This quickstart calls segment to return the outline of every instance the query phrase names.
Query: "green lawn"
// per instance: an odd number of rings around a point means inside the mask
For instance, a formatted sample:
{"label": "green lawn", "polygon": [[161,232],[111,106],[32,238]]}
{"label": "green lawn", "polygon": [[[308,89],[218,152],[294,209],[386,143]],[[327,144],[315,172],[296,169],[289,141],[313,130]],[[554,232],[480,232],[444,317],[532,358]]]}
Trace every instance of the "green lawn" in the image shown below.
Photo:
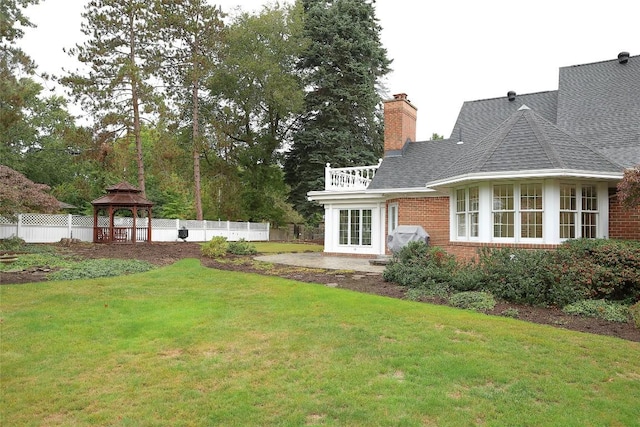
{"label": "green lawn", "polygon": [[165,426],[213,425],[218,426],[425,426],[549,426],[631,426],[640,424],[640,344],[612,338],[578,333],[450,308],[368,295],[270,277],[212,270],[201,267],[197,260],[185,260],[169,267],[123,277],[7,286],[0,286],[1,355],[0,426],[72,425]]}
{"label": "green lawn", "polygon": [[251,242],[251,244],[255,246],[258,253],[266,254],[277,253],[288,253],[311,252],[322,252],[324,249],[324,245],[302,243],[280,242]]}

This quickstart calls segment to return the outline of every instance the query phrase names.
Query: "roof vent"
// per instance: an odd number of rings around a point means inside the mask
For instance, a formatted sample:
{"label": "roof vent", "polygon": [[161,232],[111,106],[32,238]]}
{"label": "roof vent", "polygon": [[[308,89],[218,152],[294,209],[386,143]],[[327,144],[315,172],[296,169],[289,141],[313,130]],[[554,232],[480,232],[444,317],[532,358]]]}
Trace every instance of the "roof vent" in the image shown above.
{"label": "roof vent", "polygon": [[509,101],[514,101],[516,97],[516,92],[514,91],[509,91],[507,95]]}
{"label": "roof vent", "polygon": [[630,52],[623,52],[625,51],[618,53],[618,62],[621,64],[625,64],[628,62],[630,54],[628,53]]}

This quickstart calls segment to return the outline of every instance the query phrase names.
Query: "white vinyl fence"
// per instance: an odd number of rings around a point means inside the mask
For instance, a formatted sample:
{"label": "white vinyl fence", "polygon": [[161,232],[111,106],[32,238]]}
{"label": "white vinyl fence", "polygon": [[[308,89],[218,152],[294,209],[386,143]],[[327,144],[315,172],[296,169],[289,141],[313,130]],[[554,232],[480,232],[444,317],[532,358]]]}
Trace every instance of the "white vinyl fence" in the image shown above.
{"label": "white vinyl fence", "polygon": [[[89,242],[93,241],[94,229],[93,216],[30,214],[19,214],[16,222],[0,217],[0,240],[16,236],[21,238],[28,243],[54,243],[66,238]],[[184,228],[188,230],[187,242],[203,242],[208,241],[217,236],[225,237],[230,241],[237,241],[243,239],[249,241],[269,241],[269,223],[234,222],[228,221],[203,221],[151,218],[152,229],[151,238],[152,242],[171,242],[178,241],[178,230]],[[133,218],[125,217],[116,217],[113,222],[116,227],[127,228],[133,226]],[[136,227],[146,228],[148,223],[146,218],[136,218]],[[98,226],[108,226],[109,217],[98,217]]]}

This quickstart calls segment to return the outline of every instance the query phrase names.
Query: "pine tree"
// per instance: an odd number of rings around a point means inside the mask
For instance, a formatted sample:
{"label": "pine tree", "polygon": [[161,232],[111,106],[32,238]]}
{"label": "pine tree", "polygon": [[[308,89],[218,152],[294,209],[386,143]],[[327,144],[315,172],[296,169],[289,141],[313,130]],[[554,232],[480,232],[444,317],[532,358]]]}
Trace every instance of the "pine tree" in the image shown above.
{"label": "pine tree", "polygon": [[100,129],[99,137],[107,141],[114,141],[122,132],[134,138],[136,149],[136,160],[138,168],[138,188],[145,194],[145,178],[142,143],[140,135],[141,129],[141,121],[145,112],[153,109],[153,88],[150,84],[155,62],[150,59],[152,46],[156,36],[150,29],[150,23],[156,21],[146,0],[92,0],[84,7],[82,31],[88,38],[86,42],[68,50],[69,55],[74,56],[88,68],[70,73],[60,81],[71,89],[71,93],[95,119]]}
{"label": "pine tree", "polygon": [[390,61],[381,43],[379,35],[381,29],[375,16],[374,2],[358,0],[304,0],[305,20],[305,35],[310,41],[310,45],[303,54],[299,66],[305,74],[308,91],[305,98],[306,115],[294,137],[294,141],[285,163],[286,180],[291,187],[290,200],[299,212],[309,220],[320,212],[320,207],[309,203],[306,199],[307,191],[324,189],[324,167],[327,162],[334,167],[357,166],[376,163],[383,151],[382,122],[380,106],[381,98],[377,90],[380,79],[389,72]]}
{"label": "pine tree", "polygon": [[194,194],[196,219],[203,220],[200,161],[204,148],[200,110],[205,92],[204,84],[219,63],[220,53],[223,47],[224,25],[223,21],[224,15],[219,7],[209,5],[205,0],[158,0],[155,5],[158,19],[156,28],[161,40],[157,58],[161,65],[160,76],[165,83],[168,93],[179,110],[179,117],[191,124]]}

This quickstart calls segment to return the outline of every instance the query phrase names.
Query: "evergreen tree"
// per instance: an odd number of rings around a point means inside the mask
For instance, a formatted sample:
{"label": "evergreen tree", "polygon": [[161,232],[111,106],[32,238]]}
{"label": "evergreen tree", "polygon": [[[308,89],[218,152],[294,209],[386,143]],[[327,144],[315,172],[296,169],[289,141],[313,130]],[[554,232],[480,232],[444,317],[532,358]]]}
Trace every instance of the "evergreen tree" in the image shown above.
{"label": "evergreen tree", "polygon": [[223,47],[224,25],[222,19],[224,15],[219,7],[209,5],[205,0],[157,0],[155,6],[157,13],[157,31],[161,40],[158,58],[161,64],[160,75],[174,103],[180,110],[178,114],[182,121],[190,122],[190,128],[192,152],[194,193],[196,219],[203,220],[200,158],[205,148],[201,112],[201,106],[205,92],[204,83],[219,64],[220,53]]}
{"label": "evergreen tree", "polygon": [[352,0],[303,0],[305,15],[305,35],[310,41],[308,48],[303,52],[299,66],[306,76],[305,87],[309,88],[305,98],[305,108],[306,114],[293,138],[293,145],[287,157],[285,165],[286,181],[291,187],[290,200],[299,212],[310,221],[320,213],[320,207],[306,201],[307,191],[324,189],[324,169],[326,162],[335,167],[359,166],[376,163],[383,151],[383,139],[381,109],[381,98],[377,90],[378,81],[389,72],[390,61],[381,43],[379,35],[381,29],[375,16],[374,1]]}
{"label": "evergreen tree", "polygon": [[141,121],[145,112],[153,109],[153,88],[149,83],[154,70],[154,62],[150,60],[152,47],[157,35],[152,32],[149,24],[156,21],[153,15],[154,8],[150,8],[146,0],[92,0],[84,7],[82,31],[88,38],[86,42],[67,51],[70,55],[75,57],[88,68],[70,73],[61,80],[87,111],[93,114],[100,129],[98,137],[105,141],[113,141],[123,133],[134,139],[136,147],[136,159],[138,171],[138,186],[144,195],[146,189],[142,143],[140,134],[141,130]]}

